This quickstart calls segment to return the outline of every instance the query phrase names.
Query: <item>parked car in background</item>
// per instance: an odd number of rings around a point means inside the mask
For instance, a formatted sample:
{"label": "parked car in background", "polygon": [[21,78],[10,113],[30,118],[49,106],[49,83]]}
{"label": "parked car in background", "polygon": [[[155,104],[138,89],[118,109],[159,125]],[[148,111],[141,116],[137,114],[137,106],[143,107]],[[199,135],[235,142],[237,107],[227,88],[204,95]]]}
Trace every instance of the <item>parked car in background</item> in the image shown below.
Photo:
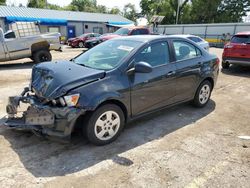
{"label": "parked car in background", "polygon": [[91,48],[107,40],[114,38],[123,36],[138,35],[149,35],[150,33],[149,29],[145,27],[137,26],[133,27],[126,27],[118,29],[116,32],[112,33],[108,33],[96,38],[92,39],[86,41],[85,44],[87,48]]}
{"label": "parked car in background", "polygon": [[203,48],[208,51],[209,51],[209,42],[205,41],[205,40],[198,36],[192,35],[180,34],[182,35],[174,35],[172,36],[183,37],[189,39],[196,43]]}
{"label": "parked car in background", "polygon": [[[120,37],[105,42],[83,53],[70,61],[60,61],[43,63],[34,66],[32,70],[32,77],[30,86],[25,89],[21,96],[10,97],[7,109],[8,118],[5,122],[4,125],[10,128],[17,129],[27,129],[45,136],[55,136],[65,140],[70,138],[73,131],[77,128],[83,131],[89,141],[94,144],[99,145],[107,144],[113,141],[118,137],[126,123],[137,118],[163,108],[185,102],[192,101],[195,106],[200,107],[204,107],[208,102],[217,79],[219,71],[219,60],[215,55],[209,54],[206,50],[195,43],[182,37],[160,36],[152,35],[150,36],[142,36]],[[18,109],[19,103],[26,103],[30,106],[21,115]]]}
{"label": "parked car in background", "polygon": [[0,27],[0,62],[4,61],[8,61],[20,59],[25,58],[30,58],[36,63],[47,61],[51,61],[52,57],[50,51],[53,50],[61,51],[60,36],[62,35],[59,33],[49,33],[41,34],[37,23],[33,22],[15,22],[10,25],[10,30],[5,33]]}
{"label": "parked car in background", "polygon": [[229,43],[228,43],[224,46],[224,50],[222,56],[222,66],[225,70],[226,69],[230,67],[230,64],[249,65],[250,65],[250,31],[246,32],[242,32],[238,33],[232,37]]}
{"label": "parked car in background", "polygon": [[86,40],[88,40],[101,36],[100,34],[96,33],[85,33],[87,34],[83,34],[77,37],[68,39],[68,41],[67,42],[69,46],[74,47],[78,47],[82,48],[86,45],[84,45]]}

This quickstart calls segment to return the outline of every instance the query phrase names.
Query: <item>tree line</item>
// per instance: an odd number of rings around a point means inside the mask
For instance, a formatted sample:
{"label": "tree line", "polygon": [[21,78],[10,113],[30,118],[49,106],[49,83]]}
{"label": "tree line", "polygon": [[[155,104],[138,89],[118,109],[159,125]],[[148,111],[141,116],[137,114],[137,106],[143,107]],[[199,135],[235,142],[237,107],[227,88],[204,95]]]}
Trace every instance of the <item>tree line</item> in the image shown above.
{"label": "tree line", "polygon": [[[136,11],[135,5],[129,3],[124,6],[122,10],[116,7],[109,9],[104,5],[98,5],[96,0],[72,0],[68,6],[63,7],[53,4],[47,3],[47,0],[29,0],[26,6],[36,8],[43,8],[59,10],[82,11],[87,12],[102,13],[119,14],[135,22],[137,18],[141,16],[144,16],[150,21],[153,15],[165,16],[161,24],[175,24],[177,20],[178,24],[219,23],[242,22],[244,17],[250,10],[250,0],[141,0],[140,4],[141,12]],[[0,0],[0,5],[4,5],[6,2],[6,0]],[[19,6],[24,6],[20,4]]]}

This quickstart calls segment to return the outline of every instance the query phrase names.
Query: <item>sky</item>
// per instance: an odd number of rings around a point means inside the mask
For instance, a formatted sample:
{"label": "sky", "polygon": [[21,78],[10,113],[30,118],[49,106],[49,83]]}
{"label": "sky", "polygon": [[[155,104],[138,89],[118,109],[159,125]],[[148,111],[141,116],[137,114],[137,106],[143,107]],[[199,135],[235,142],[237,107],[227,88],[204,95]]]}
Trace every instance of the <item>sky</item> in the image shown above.
{"label": "sky", "polygon": [[[124,5],[128,3],[131,3],[135,5],[137,11],[140,11],[140,5],[139,7],[140,0],[97,0],[97,3],[100,5],[104,5],[109,8],[117,7],[122,10]],[[67,5],[72,1],[70,0],[48,0],[48,3],[55,4],[60,5],[58,6],[63,6]],[[10,5],[14,3],[17,7],[21,2],[21,4],[26,5],[28,1],[29,0],[7,0],[7,5]]]}

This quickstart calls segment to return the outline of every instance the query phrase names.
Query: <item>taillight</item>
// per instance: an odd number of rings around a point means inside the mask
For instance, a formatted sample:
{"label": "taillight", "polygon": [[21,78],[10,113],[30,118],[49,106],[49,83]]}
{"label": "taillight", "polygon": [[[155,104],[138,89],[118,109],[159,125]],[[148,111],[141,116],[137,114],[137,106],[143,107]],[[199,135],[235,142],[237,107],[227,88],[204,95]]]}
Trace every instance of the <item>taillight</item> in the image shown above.
{"label": "taillight", "polygon": [[227,44],[223,47],[226,49],[233,48],[233,45]]}
{"label": "taillight", "polygon": [[220,61],[218,57],[216,60],[216,65],[219,65],[220,63]]}

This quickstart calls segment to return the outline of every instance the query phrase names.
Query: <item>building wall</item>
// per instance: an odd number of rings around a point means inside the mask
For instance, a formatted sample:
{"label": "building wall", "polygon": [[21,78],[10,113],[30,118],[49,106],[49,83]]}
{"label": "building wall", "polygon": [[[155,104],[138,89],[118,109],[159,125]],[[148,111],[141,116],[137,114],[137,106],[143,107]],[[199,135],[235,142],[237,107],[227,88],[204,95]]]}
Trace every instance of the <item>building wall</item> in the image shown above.
{"label": "building wall", "polygon": [[59,32],[60,32],[62,36],[67,36],[67,26],[53,26],[41,25],[39,26],[40,28],[41,33],[44,33],[49,32],[49,27],[58,27],[59,28]]}
{"label": "building wall", "polygon": [[0,26],[4,31],[5,33],[8,29],[7,26],[5,24],[4,18],[0,18]]}
{"label": "building wall", "polygon": [[[112,29],[110,30],[105,23],[101,23],[83,22],[78,22],[68,21],[68,26],[74,26],[75,28],[75,35],[78,36],[84,33],[88,33],[95,32],[102,34],[107,33],[112,31]],[[45,33],[49,31],[49,27],[58,27],[61,34],[63,36],[67,37],[67,33],[68,31],[67,26],[57,26],[39,25],[41,33]],[[9,27],[8,24],[6,26],[5,23],[4,18],[0,18],[0,27],[2,27],[5,32],[7,31]]]}
{"label": "building wall", "polygon": [[216,38],[220,37],[223,33],[230,33],[230,35],[232,35],[238,32],[242,31],[249,30],[250,24],[250,23],[220,23],[218,24],[194,24],[174,25],[161,25],[157,28],[159,33],[162,34],[193,34],[198,35],[205,38]]}
{"label": "building wall", "polygon": [[[81,22],[76,22],[68,21],[68,26],[74,26],[75,28],[75,35],[78,36],[82,34],[83,34],[83,23]],[[67,34],[67,31],[66,32]]]}
{"label": "building wall", "polygon": [[[103,34],[108,32],[108,28],[107,28],[106,24],[102,23],[88,23],[87,22],[83,23],[84,34],[85,33],[89,33],[94,32],[98,33]],[[98,28],[102,28],[103,29],[98,29]]]}

